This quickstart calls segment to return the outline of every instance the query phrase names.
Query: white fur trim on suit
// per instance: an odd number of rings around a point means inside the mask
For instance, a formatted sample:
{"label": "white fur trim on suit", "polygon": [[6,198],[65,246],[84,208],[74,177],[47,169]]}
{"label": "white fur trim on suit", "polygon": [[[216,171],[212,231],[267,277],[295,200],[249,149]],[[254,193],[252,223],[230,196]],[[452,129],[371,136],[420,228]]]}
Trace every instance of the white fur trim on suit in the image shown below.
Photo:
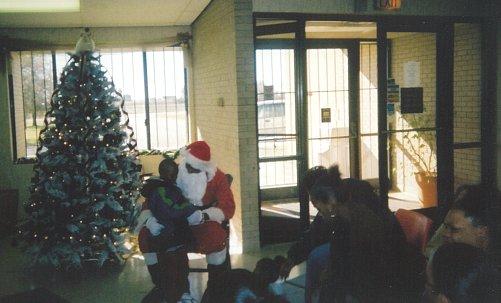
{"label": "white fur trim on suit", "polygon": [[146,265],[153,265],[158,263],[157,253],[143,253],[144,260]]}
{"label": "white fur trim on suit", "polygon": [[205,161],[197,158],[192,155],[186,148],[187,147],[183,147],[180,151],[180,155],[184,157],[184,161],[192,166],[193,168],[198,169],[202,171],[207,173],[208,179],[208,181],[211,181],[213,177],[214,177],[217,170],[216,166],[213,162],[209,161]]}
{"label": "white fur trim on suit", "polygon": [[151,210],[147,209],[146,210],[142,210],[139,216],[138,216],[136,228],[134,229],[134,233],[137,234],[138,234],[143,226],[145,226],[146,222],[149,218],[153,217]]}
{"label": "white fur trim on suit", "polygon": [[201,222],[202,224],[203,217],[202,213],[200,210],[196,210],[194,213],[187,217],[188,224],[191,226],[194,225],[199,225]]}
{"label": "white fur trim on suit", "polygon": [[216,207],[210,207],[206,209],[201,212],[206,213],[207,213],[211,221],[215,221],[219,223],[221,223],[225,220],[225,216],[221,209]]}
{"label": "white fur trim on suit", "polygon": [[218,252],[211,253],[206,255],[206,260],[208,264],[215,265],[220,265],[225,262],[227,252],[227,248],[224,248],[224,249]]}

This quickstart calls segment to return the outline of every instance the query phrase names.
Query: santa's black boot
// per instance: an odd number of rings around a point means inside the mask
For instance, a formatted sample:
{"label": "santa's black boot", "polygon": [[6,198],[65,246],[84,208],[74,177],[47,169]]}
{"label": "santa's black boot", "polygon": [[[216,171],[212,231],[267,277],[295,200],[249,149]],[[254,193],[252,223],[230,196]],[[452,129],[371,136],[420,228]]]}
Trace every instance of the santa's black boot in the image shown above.
{"label": "santa's black boot", "polygon": [[165,296],[164,291],[160,288],[161,282],[161,268],[160,266],[157,262],[156,264],[150,265],[147,266],[151,278],[154,285],[154,286],[146,296],[142,299],[141,303],[159,303],[164,302],[165,298]]}
{"label": "santa's black boot", "polygon": [[207,268],[208,270],[208,279],[206,291],[205,291],[201,300],[201,303],[218,303],[222,302],[222,292],[224,291],[225,283],[225,277],[227,273],[231,270],[231,265],[230,260],[227,256],[226,261],[219,265],[214,265],[208,264]]}

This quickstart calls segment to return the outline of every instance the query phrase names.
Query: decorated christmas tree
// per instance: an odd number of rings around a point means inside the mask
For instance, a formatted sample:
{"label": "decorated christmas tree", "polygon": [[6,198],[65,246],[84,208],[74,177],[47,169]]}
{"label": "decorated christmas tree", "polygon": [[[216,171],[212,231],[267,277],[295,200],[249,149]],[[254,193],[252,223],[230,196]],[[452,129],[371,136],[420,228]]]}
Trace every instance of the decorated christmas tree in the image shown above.
{"label": "decorated christmas tree", "polygon": [[29,258],[33,265],[46,265],[63,270],[81,267],[84,262],[92,260],[100,265],[109,260],[121,260],[125,232],[134,219],[138,193],[140,168],[137,162],[136,142],[133,138],[132,128],[128,126],[128,115],[123,109],[124,101],[100,63],[98,55],[93,52],[94,44],[87,30],[80,39],[75,52],[71,56],[62,73],[57,88],[52,95],[50,107],[45,117],[45,126],[40,133],[37,152],[37,161],[34,167],[30,199],[24,207],[28,218],[21,226],[19,232]]}

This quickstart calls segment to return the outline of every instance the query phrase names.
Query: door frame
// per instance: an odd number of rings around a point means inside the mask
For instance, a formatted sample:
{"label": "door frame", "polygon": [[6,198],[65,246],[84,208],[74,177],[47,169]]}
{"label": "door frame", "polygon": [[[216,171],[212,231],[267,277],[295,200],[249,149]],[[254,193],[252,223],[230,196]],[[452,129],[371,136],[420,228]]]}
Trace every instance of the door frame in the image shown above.
{"label": "door frame", "polygon": [[387,71],[390,64],[388,60],[388,47],[387,32],[410,32],[435,33],[436,41],[436,110],[435,119],[437,155],[437,188],[439,207],[442,207],[445,201],[451,201],[454,191],[454,161],[453,138],[453,61],[454,57],[453,40],[453,23],[448,22],[432,21],[409,21],[404,24],[388,20],[377,22],[378,93],[379,173],[380,197],[383,203],[388,206],[388,192],[390,185],[388,174],[389,161],[387,148],[388,144],[388,134],[386,101],[387,89]]}
{"label": "door frame", "polygon": [[[437,57],[442,56],[446,61],[437,65],[437,75],[442,75],[446,71],[447,77],[441,77],[441,84],[445,90],[437,92],[437,101],[442,94],[445,98],[437,107],[436,116],[439,121],[436,125],[437,129],[437,140],[447,143],[437,145],[437,169],[439,173],[438,185],[439,213],[437,220],[444,216],[453,197],[454,185],[454,148],[466,148],[459,144],[453,144],[453,73],[453,32],[455,23],[476,23],[482,25],[482,61],[481,72],[482,76],[481,101],[481,134],[480,143],[473,146],[481,148],[481,180],[483,184],[494,186],[497,182],[496,168],[496,132],[492,126],[495,120],[495,113],[492,109],[496,103],[496,94],[498,87],[496,83],[496,40],[497,24],[495,18],[466,16],[411,16],[390,14],[378,15],[336,14],[268,12],[253,12],[253,27],[256,34],[256,19],[295,20],[293,32],[296,32],[296,39],[288,40],[294,43],[298,52],[305,41],[304,24],[308,21],[334,21],[377,22],[378,76],[378,121],[383,120],[385,127],[378,130],[379,136],[387,136],[385,132],[386,124],[386,106],[381,100],[386,93],[386,44],[383,28],[387,31],[406,28],[414,32],[429,31],[437,33]],[[380,167],[380,174],[387,175],[388,163],[386,159],[384,167]],[[386,154],[386,139],[383,145],[379,144],[379,152]],[[296,100],[304,100],[303,95],[307,90],[295,91],[300,97]],[[387,179],[380,182],[380,189],[387,188],[388,184]],[[305,56],[297,52],[298,62],[304,62]],[[298,170],[298,183],[302,182],[302,170]],[[382,198],[387,205],[388,199],[386,190]],[[303,227],[307,227],[310,222],[304,222]],[[298,131],[302,130],[298,123]],[[304,160],[309,158],[304,154]],[[383,64],[385,68],[383,73]],[[381,113],[385,114],[383,118]]]}

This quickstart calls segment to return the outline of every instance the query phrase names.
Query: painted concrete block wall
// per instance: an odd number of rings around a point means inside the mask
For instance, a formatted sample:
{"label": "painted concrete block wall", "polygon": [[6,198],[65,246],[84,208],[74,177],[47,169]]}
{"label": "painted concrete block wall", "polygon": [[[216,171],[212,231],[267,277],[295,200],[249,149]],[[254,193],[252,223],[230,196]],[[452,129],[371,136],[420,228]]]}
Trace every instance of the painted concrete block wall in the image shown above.
{"label": "painted concrete block wall", "polygon": [[[389,129],[429,128],[435,126],[436,90],[436,49],[435,45],[436,41],[435,35],[430,33],[408,33],[391,40],[391,76],[401,88],[410,86],[404,82],[405,65],[409,62],[418,62],[419,68],[419,86],[423,88],[423,113],[417,114],[401,114],[401,103],[395,103],[395,114],[388,117],[388,122],[393,125]],[[416,192],[417,186],[414,175],[415,172],[426,170],[425,165],[420,161],[417,153],[413,151],[409,141],[403,137],[406,133],[397,133],[390,136],[392,186],[396,189],[405,191]],[[424,139],[423,143],[427,147],[420,149],[419,139],[412,138],[416,132],[409,132],[408,134],[414,147],[431,168],[436,171],[436,153],[435,134],[430,132],[417,132],[418,137]],[[433,154],[429,161],[430,152]]]}
{"label": "painted concrete block wall", "polygon": [[235,0],[236,61],[237,83],[239,139],[240,169],[241,210],[242,226],[243,250],[250,251],[259,249],[259,220],[258,187],[258,175],[259,169],[257,161],[257,137],[255,87],[255,60],[253,38],[252,5],[252,0]]}
{"label": "painted concrete block wall", "polygon": [[446,0],[402,1],[401,9],[397,12],[387,12],[374,9],[373,0],[311,0],[307,1],[301,0],[253,0],[253,8],[254,12],[280,12],[303,13],[326,14],[366,14],[415,15],[438,16],[479,16],[485,14],[493,14],[494,12],[485,10],[486,3],[480,3],[479,1],[463,0],[450,1]]}
{"label": "painted concrete block wall", "polygon": [[[456,24],[454,28],[454,137],[454,143],[480,142],[481,138],[481,124],[480,120],[481,114],[481,29],[479,24]],[[454,178],[455,188],[464,184],[472,184],[480,182],[481,167],[480,152],[479,148],[454,150]]]}
{"label": "painted concrete block wall", "polygon": [[193,108],[195,112],[194,119],[198,139],[206,140],[211,147],[212,155],[220,168],[235,177],[232,187],[237,206],[235,217],[231,220],[233,235],[237,239],[231,245],[243,244],[242,250],[247,251],[258,248],[257,174],[256,135],[254,89],[254,63],[252,29],[252,5],[250,1],[214,0],[192,25],[193,41],[192,63],[193,67]]}

